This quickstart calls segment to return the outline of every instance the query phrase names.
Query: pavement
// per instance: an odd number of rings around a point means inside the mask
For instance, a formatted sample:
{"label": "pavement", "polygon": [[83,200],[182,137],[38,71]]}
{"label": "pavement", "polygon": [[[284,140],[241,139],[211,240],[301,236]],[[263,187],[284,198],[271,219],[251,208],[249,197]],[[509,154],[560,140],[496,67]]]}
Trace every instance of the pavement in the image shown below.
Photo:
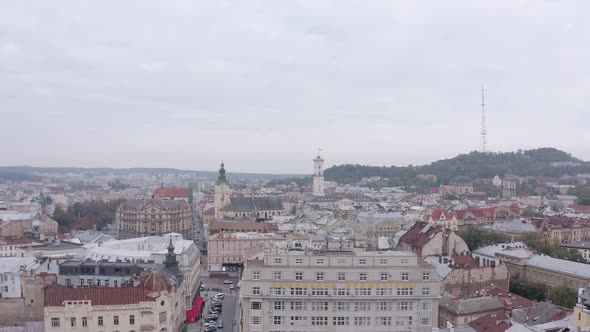
{"label": "pavement", "polygon": [[[197,332],[204,331],[203,321],[209,311],[210,299],[212,296],[220,292],[225,293],[225,297],[223,301],[221,316],[218,320],[223,320],[223,327],[218,329],[219,332],[239,332],[239,296],[238,292],[229,290],[229,285],[224,285],[222,280],[232,280],[235,286],[238,282],[237,278],[211,278],[206,276],[202,276],[201,279],[203,285],[210,290],[208,290],[201,292],[201,296],[208,298],[203,311],[203,317],[195,323],[188,325],[188,331]],[[220,289],[222,291],[212,290],[212,288]],[[231,323],[235,321],[235,326]]]}

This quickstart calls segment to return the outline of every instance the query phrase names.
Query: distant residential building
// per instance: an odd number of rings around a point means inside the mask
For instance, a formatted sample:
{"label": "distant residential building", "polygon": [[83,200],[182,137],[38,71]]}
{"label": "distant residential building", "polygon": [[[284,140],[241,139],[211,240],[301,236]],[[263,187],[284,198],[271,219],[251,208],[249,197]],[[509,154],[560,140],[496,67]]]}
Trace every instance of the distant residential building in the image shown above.
{"label": "distant residential building", "polygon": [[573,322],[574,330],[583,331],[590,331],[590,295],[588,292],[587,288],[580,288],[577,293],[577,300],[574,309],[573,317],[574,321]]}
{"label": "distant residential building", "polygon": [[578,242],[574,242],[566,244],[562,244],[561,247],[577,251],[586,261],[586,262],[590,262],[590,241],[582,241]]}
{"label": "distant residential building", "polygon": [[397,243],[398,250],[408,250],[413,251],[421,257],[434,256],[445,256],[461,254],[468,252],[469,248],[463,239],[450,229],[426,222],[418,222],[405,226],[393,239],[398,238]]}
{"label": "distant residential building", "polygon": [[501,244],[479,248],[472,253],[475,257],[479,256],[481,260],[487,259],[505,263],[511,275],[527,280],[545,284],[549,287],[567,286],[574,290],[587,286],[590,279],[590,265],[583,263],[574,262],[550,257],[545,255],[536,254],[524,245]]}
{"label": "distant residential building", "polygon": [[24,256],[22,249],[20,252],[16,249],[28,246],[42,245],[42,243],[34,241],[33,240],[21,237],[7,237],[5,238],[0,238],[0,259],[3,257],[17,257],[17,252],[19,252],[21,256]]}
{"label": "distant residential building", "polygon": [[497,174],[492,180],[492,184],[496,187],[498,187],[498,188],[502,186],[502,180]]}
{"label": "distant residential building", "polygon": [[[264,250],[267,245],[272,243],[276,244],[281,242],[286,243],[292,240],[292,236],[288,237],[276,233],[244,232],[236,232],[234,233],[219,233],[210,236],[207,241],[208,249],[208,265],[209,271],[217,272],[238,271],[242,269],[245,262],[250,256]],[[306,240],[306,237],[301,238]]]}
{"label": "distant residential building", "polygon": [[517,193],[517,186],[518,178],[513,175],[506,175],[502,182],[502,197],[504,198],[508,198],[515,197]]}
{"label": "distant residential building", "polygon": [[365,251],[344,249],[336,251],[320,250],[283,251],[267,252],[262,259],[251,259],[246,262],[242,279],[239,284],[243,326],[241,330],[245,332],[296,331],[366,331],[379,332],[402,331],[432,331],[437,325],[438,307],[441,285],[433,266],[420,263],[414,253],[402,251]]}
{"label": "distant residential building", "polygon": [[496,266],[494,261],[486,264],[480,262],[480,258],[475,258],[469,255],[455,255],[451,257],[430,256],[423,259],[435,267],[443,283],[445,291],[456,297],[468,298],[483,295],[488,290],[495,287],[499,287],[507,290],[509,287],[509,274],[506,265],[501,263]]}
{"label": "distant residential building", "polygon": [[458,231],[458,222],[455,214],[442,209],[438,209],[433,211],[427,220],[428,222],[438,226],[442,226],[443,227],[454,231]]}
{"label": "distant residential building", "polygon": [[439,305],[440,316],[439,317],[439,327],[446,327],[448,322],[455,327],[462,327],[466,326],[471,322],[489,314],[493,314],[502,315],[504,312],[504,307],[502,303],[498,298],[490,296],[479,297],[466,299],[454,297],[450,293],[445,293],[440,300]]}
{"label": "distant residential building", "polygon": [[120,239],[132,238],[161,235],[168,233],[180,233],[185,239],[193,239],[192,211],[188,202],[181,200],[150,199],[145,201],[137,200],[128,200],[122,203],[117,211],[116,218],[116,230]]}

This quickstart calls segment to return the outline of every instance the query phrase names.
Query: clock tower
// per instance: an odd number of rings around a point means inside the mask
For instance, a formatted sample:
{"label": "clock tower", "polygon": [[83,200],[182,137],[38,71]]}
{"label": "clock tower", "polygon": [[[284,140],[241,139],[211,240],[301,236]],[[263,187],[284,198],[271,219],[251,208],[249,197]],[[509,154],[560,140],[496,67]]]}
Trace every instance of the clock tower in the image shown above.
{"label": "clock tower", "polygon": [[320,155],[321,149],[318,149],[318,153],[317,157],[313,159],[314,163],[313,186],[313,196],[325,196],[324,189],[324,182],[323,167],[324,159]]}

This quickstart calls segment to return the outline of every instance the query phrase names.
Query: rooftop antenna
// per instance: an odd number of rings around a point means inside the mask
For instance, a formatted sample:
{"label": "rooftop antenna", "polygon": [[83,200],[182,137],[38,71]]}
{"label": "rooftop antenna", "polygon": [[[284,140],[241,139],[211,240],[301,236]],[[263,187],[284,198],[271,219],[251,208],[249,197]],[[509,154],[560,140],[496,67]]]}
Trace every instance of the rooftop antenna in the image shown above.
{"label": "rooftop antenna", "polygon": [[485,108],[484,89],[482,85],[481,94],[481,105],[482,109],[481,128],[481,152],[486,154],[487,150],[487,132],[485,116]]}

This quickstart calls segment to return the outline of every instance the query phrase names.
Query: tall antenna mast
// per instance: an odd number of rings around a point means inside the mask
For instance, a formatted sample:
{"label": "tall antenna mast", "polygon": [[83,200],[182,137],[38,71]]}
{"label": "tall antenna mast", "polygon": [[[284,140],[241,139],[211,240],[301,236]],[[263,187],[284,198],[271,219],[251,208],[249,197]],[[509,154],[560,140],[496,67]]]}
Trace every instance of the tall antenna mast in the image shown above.
{"label": "tall antenna mast", "polygon": [[482,86],[481,95],[482,119],[481,120],[481,152],[486,154],[487,150],[487,131],[486,127],[485,110],[484,89]]}

